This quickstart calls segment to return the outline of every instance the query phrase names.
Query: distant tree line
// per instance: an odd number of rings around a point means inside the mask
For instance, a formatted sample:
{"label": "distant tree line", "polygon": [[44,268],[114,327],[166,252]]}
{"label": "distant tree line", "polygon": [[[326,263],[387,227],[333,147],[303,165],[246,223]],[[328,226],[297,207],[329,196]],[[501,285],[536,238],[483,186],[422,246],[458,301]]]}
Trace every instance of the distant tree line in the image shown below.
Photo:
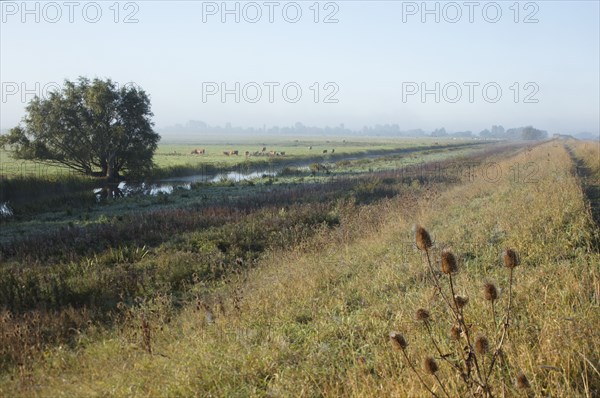
{"label": "distant tree line", "polygon": [[430,132],[420,129],[402,130],[398,124],[378,124],[371,126],[365,126],[361,129],[347,129],[344,124],[332,127],[322,127],[308,126],[298,122],[291,126],[280,127],[278,126],[257,128],[249,127],[235,127],[228,123],[223,126],[212,126],[202,121],[191,120],[185,124],[179,124],[161,129],[162,133],[188,133],[199,134],[203,133],[224,134],[282,135],[303,135],[376,136],[421,137],[439,137],[474,138],[478,137],[488,139],[527,140],[539,140],[548,138],[548,132],[530,126],[514,128],[505,130],[503,126],[493,126],[476,134],[470,131],[447,132],[444,127],[438,128]]}
{"label": "distant tree line", "polygon": [[494,125],[490,130],[486,129],[480,132],[479,136],[483,138],[490,138],[514,140],[540,140],[548,138],[548,134],[547,131],[537,129],[531,126],[522,127],[505,130],[503,126],[498,126]]}

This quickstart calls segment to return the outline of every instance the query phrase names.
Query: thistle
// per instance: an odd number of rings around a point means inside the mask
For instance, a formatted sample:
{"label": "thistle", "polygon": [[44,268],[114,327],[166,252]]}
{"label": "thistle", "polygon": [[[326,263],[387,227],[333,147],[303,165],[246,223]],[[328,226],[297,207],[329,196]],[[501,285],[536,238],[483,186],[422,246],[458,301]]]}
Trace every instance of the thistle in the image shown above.
{"label": "thistle", "polygon": [[475,349],[477,354],[481,355],[485,355],[489,350],[489,342],[486,336],[481,335],[476,338],[475,345]]}
{"label": "thistle", "polygon": [[516,379],[516,383],[515,383],[518,389],[527,389],[531,388],[531,386],[528,379],[524,373],[520,372],[517,376]]}
{"label": "thistle", "polygon": [[433,375],[439,370],[439,367],[437,363],[433,357],[426,357],[423,364],[423,367],[426,373]]}
{"label": "thistle", "polygon": [[423,363],[423,368],[426,373],[433,376],[436,380],[444,393],[447,397],[450,397],[443,384],[437,375],[437,373],[439,369],[439,367],[436,361],[433,357],[426,357]]}
{"label": "thistle", "polygon": [[515,250],[510,248],[507,248],[503,253],[503,258],[504,266],[507,268],[512,269],[519,265],[519,259],[517,254]]}
{"label": "thistle", "polygon": [[402,334],[398,332],[392,332],[388,335],[393,346],[401,352],[410,368],[415,374],[424,387],[431,393],[433,397],[438,397],[435,393],[423,379],[413,364],[408,355],[406,349],[409,346]]}
{"label": "thistle", "polygon": [[458,267],[456,259],[454,255],[450,250],[444,249],[441,255],[441,269],[444,274],[452,274],[458,272]]}
{"label": "thistle", "polygon": [[496,287],[493,283],[492,283],[487,282],[484,286],[484,298],[488,301],[492,301],[492,302],[498,299],[498,291]]}
{"label": "thistle", "polygon": [[426,251],[430,248],[432,247],[432,242],[431,238],[429,234],[422,226],[418,225],[416,227],[415,234],[416,244],[418,249],[422,251]]}
{"label": "thistle", "polygon": [[408,344],[405,339],[403,335],[398,332],[391,332],[389,335],[390,340],[395,348],[403,351],[407,348]]}
{"label": "thistle", "polygon": [[416,315],[415,317],[417,321],[428,321],[430,318],[430,313],[426,309],[420,308],[422,309],[417,310]]}
{"label": "thistle", "polygon": [[495,302],[498,298],[498,291],[495,285],[491,282],[487,282],[484,286],[484,298],[491,303],[491,307],[493,327],[493,330],[496,330],[497,327],[495,305]]}
{"label": "thistle", "polygon": [[453,340],[460,340],[461,334],[461,328],[457,325],[455,325],[451,328],[450,333],[450,338]]}
{"label": "thistle", "polygon": [[465,307],[468,303],[469,301],[468,297],[464,296],[460,296],[458,295],[454,297],[454,300],[458,308],[461,309]]}
{"label": "thistle", "polygon": [[[498,360],[503,354],[502,348],[508,335],[512,308],[514,270],[521,262],[515,249],[506,248],[501,254],[503,265],[508,271],[507,305],[505,318],[497,323],[495,306],[500,296],[498,288],[491,282],[484,282],[483,287],[483,298],[490,303],[493,325],[491,339],[480,333],[476,338],[473,331],[480,328],[471,320],[467,321],[464,309],[470,301],[468,295],[459,295],[454,275],[459,271],[458,259],[453,252],[448,249],[441,250],[439,268],[435,268],[434,253],[429,250],[433,245],[431,237],[423,227],[416,225],[414,230],[416,247],[422,252],[422,258],[437,294],[445,304],[452,323],[448,338],[457,342],[448,347],[440,343],[433,332],[434,323],[430,311],[424,308],[417,309],[414,316],[416,321],[422,323],[428,333],[433,347],[436,351],[435,357],[429,355],[423,359],[422,368],[418,370],[407,349],[408,344],[403,335],[397,332],[390,333],[390,339],[394,347],[400,351],[406,362],[424,387],[434,398],[440,393],[432,389],[431,380],[425,380],[424,373],[434,378],[446,397],[451,398],[438,376],[440,369],[437,360],[444,361],[450,369],[454,370],[470,392],[471,396],[480,395],[487,398],[493,397],[491,378]],[[526,376],[520,372],[515,381],[517,387],[521,389],[531,388]],[[503,329],[498,329],[502,321]],[[445,279],[448,285],[442,286]],[[455,352],[447,352],[451,348]],[[445,319],[442,315],[439,319]]]}

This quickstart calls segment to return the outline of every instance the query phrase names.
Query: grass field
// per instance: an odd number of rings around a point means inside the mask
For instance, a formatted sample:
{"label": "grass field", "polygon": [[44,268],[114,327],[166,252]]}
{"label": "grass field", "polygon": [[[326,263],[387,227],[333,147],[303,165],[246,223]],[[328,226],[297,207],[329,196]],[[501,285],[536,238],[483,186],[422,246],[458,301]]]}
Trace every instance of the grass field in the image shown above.
{"label": "grass field", "polygon": [[[178,169],[201,169],[203,165],[218,169],[243,164],[278,162],[278,163],[295,162],[308,159],[333,160],[348,156],[389,153],[419,147],[443,147],[448,145],[477,144],[479,141],[448,139],[409,139],[395,139],[359,138],[347,139],[291,138],[287,140],[273,140],[273,136],[253,139],[234,139],[231,143],[219,142],[180,144],[165,142],[160,143],[153,160],[157,167],[157,174],[161,176]],[[63,167],[13,159],[7,149],[3,148],[0,152],[0,176],[6,178],[21,177],[55,178],[59,176],[73,176],[74,173]],[[226,156],[223,152],[238,149],[239,155]],[[205,149],[205,155],[190,154],[195,149]],[[269,156],[270,151],[285,152],[285,156]],[[253,153],[260,152],[260,156],[245,156],[246,151]]]}
{"label": "grass field", "polygon": [[[155,161],[159,167],[181,166],[187,164],[195,165],[201,163],[220,164],[229,165],[238,163],[243,160],[251,162],[269,160],[268,154],[272,151],[277,152],[284,152],[286,160],[295,161],[308,158],[336,159],[343,156],[367,154],[429,146],[440,146],[462,144],[472,144],[474,140],[422,139],[379,139],[375,138],[367,139],[363,138],[345,139],[341,138],[321,139],[314,138],[310,139],[304,138],[274,141],[272,137],[266,137],[262,139],[242,141],[235,143],[212,143],[204,145],[186,144],[188,145],[166,144],[161,145],[155,156]],[[206,149],[206,155],[192,155],[191,151],[195,149]],[[232,150],[239,150],[239,156],[226,156],[223,152]],[[246,151],[252,154],[246,160]],[[258,152],[259,156],[253,155]],[[262,148],[266,148],[263,153]]]}
{"label": "grass field", "polygon": [[[574,141],[550,141],[536,145],[487,145],[475,148],[425,148],[396,156],[383,153],[372,159],[336,159],[326,172],[302,172],[249,182],[202,184],[164,196],[133,198],[71,210],[37,211],[1,225],[14,238],[0,244],[0,348],[0,396],[354,396],[358,397],[411,396],[445,396],[468,396],[470,391],[450,363],[460,361],[462,347],[446,337],[453,322],[428,275],[424,253],[416,249],[412,225],[423,224],[435,241],[430,254],[436,268],[443,249],[450,248],[458,258],[459,272],[453,277],[457,293],[470,299],[463,312],[473,336],[486,336],[495,348],[502,331],[481,291],[491,281],[499,288],[498,319],[512,296],[509,333],[489,382],[494,396],[594,397],[600,394],[600,237],[598,217],[599,144]],[[521,256],[510,288],[500,252],[511,247]],[[370,146],[329,142],[335,153],[394,149],[394,145],[381,143]],[[168,155],[191,147],[160,147],[157,159],[164,166],[177,166],[189,156]],[[272,145],[292,156],[310,157],[305,142]],[[387,336],[394,330],[403,334],[409,346],[404,352],[394,349]],[[440,365],[434,376],[420,369],[425,356],[434,356]],[[431,315],[430,329],[414,318],[417,309],[426,308]],[[493,353],[479,353],[480,362],[489,366]],[[432,337],[449,359],[445,360],[433,349]],[[253,148],[215,144],[214,150]],[[527,376],[529,388],[522,381],[514,383],[520,372]],[[419,376],[408,366],[414,363]]]}

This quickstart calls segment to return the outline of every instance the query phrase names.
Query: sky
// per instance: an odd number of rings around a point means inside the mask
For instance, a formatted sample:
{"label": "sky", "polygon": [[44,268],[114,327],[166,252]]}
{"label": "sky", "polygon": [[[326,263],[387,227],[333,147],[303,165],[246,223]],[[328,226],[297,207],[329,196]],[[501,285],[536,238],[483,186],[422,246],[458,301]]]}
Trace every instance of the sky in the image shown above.
{"label": "sky", "polygon": [[2,86],[0,129],[15,127],[25,115],[25,107],[35,94],[42,96],[81,76],[113,80],[120,85],[134,84],[144,89],[150,96],[157,129],[195,119],[209,124],[254,127],[288,126],[299,122],[313,126],[340,126],[358,129],[365,125],[398,124],[402,130],[446,128],[449,132],[469,130],[475,132],[500,124],[507,128],[530,125],[555,133],[600,132],[600,1],[472,2],[337,1],[321,2],[309,1],[205,2],[200,1],[74,2],[1,2],[0,49],[0,79]]}

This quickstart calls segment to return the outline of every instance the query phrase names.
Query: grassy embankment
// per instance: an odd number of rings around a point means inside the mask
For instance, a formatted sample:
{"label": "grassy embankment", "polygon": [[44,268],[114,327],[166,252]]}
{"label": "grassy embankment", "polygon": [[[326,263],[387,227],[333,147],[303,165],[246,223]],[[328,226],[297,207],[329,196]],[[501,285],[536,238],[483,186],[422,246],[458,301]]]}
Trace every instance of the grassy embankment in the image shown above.
{"label": "grassy embankment", "polygon": [[[501,161],[498,178],[481,179],[481,169],[458,185],[445,182],[402,189],[403,194],[358,207],[353,200],[333,208],[337,221],[267,248],[254,259],[252,266],[216,284],[190,282],[179,302],[167,291],[155,294],[122,312],[118,328],[92,327],[73,334],[69,345],[49,346],[41,355],[32,350],[20,365],[6,368],[0,389],[6,395],[75,396],[99,395],[298,396],[423,396],[427,393],[388,342],[387,333],[399,329],[409,341],[410,355],[417,359],[433,354],[424,328],[413,319],[418,307],[430,307],[434,318],[442,318],[419,252],[412,246],[411,224],[425,224],[436,241],[435,254],[448,245],[459,256],[461,269],[456,281],[459,291],[471,299],[465,311],[479,332],[492,336],[489,311],[480,292],[485,281],[494,280],[501,289],[501,306],[506,299],[506,270],[500,265],[499,252],[509,246],[520,252],[522,263],[515,270],[513,325],[505,348],[506,366],[493,381],[496,395],[516,396],[520,393],[510,381],[520,370],[527,375],[532,386],[530,393],[563,397],[594,396],[600,393],[600,335],[597,327],[600,322],[600,257],[593,243],[598,235],[570,155],[562,146],[549,143]],[[461,396],[461,383],[443,363],[438,374],[452,395]],[[154,260],[156,269],[172,268],[184,254],[164,251]],[[190,258],[184,269],[207,256],[193,232],[180,240],[200,250],[197,258]],[[149,254],[116,261],[147,271]],[[433,323],[434,334],[447,351],[444,323]],[[3,326],[11,326],[10,319],[3,318]],[[226,241],[236,242],[232,234]]]}

